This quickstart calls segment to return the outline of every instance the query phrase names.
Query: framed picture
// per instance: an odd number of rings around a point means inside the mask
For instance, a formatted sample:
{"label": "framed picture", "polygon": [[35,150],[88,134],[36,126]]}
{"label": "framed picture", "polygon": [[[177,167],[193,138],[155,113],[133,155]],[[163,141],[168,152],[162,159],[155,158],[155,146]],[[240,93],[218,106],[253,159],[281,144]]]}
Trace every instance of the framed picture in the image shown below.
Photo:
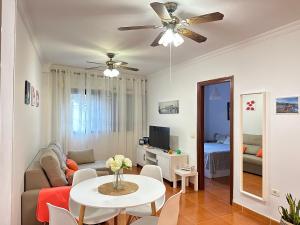
{"label": "framed picture", "polygon": [[179,112],[179,100],[173,100],[175,101],[161,102],[159,104],[159,114],[178,114]]}
{"label": "framed picture", "polygon": [[40,91],[36,90],[36,107],[39,107],[39,92]]}
{"label": "framed picture", "polygon": [[31,86],[31,106],[35,106],[35,99],[36,101],[35,94],[36,96],[35,91],[35,90],[33,86]]}
{"label": "framed picture", "polygon": [[31,92],[30,86],[30,82],[26,80],[25,83],[25,92],[24,103],[28,105],[30,104],[30,90]]}
{"label": "framed picture", "polygon": [[299,97],[285,97],[283,98],[276,98],[276,113],[279,114],[298,114],[299,112]]}

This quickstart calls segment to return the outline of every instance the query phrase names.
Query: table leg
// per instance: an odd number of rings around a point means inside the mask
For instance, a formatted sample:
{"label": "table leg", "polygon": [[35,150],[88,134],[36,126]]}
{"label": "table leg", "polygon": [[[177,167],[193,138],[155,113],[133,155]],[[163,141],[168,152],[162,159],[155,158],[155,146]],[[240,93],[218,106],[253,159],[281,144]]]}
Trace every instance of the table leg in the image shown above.
{"label": "table leg", "polygon": [[175,173],[173,180],[173,188],[177,188],[177,177]]}
{"label": "table leg", "polygon": [[118,221],[119,219],[118,225],[126,225],[127,224],[126,217],[126,213],[125,209],[122,209],[118,217]]}
{"label": "table leg", "polygon": [[183,176],[182,178],[182,182],[181,187],[182,185],[181,189],[182,187],[182,192],[185,193],[186,187],[186,177]]}
{"label": "table leg", "polygon": [[198,175],[197,173],[194,177],[194,190],[197,191],[198,191]]}
{"label": "table leg", "polygon": [[156,216],[156,206],[155,202],[151,202],[151,206],[152,214],[150,215],[155,216]]}
{"label": "table leg", "polygon": [[86,206],[82,205],[81,204],[80,209],[79,220],[78,225],[83,225],[84,217]]}
{"label": "table leg", "polygon": [[189,186],[189,177],[186,177],[186,186]]}

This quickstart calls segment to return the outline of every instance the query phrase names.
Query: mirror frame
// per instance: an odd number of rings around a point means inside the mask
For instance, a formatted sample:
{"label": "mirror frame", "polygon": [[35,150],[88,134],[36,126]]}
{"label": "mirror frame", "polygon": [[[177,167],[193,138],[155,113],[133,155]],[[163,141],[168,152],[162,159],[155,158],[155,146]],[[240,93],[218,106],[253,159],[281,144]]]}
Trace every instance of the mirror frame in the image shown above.
{"label": "mirror frame", "polygon": [[[267,160],[267,150],[266,137],[267,133],[266,130],[267,124],[267,120],[266,116],[267,116],[266,96],[266,92],[263,91],[259,92],[245,93],[240,95],[240,145],[239,151],[240,157],[240,192],[245,195],[260,201],[266,201],[267,191]],[[243,144],[243,96],[247,95],[251,95],[254,94],[262,94],[263,101],[263,105],[262,126],[262,149],[264,149],[263,155],[262,174],[262,197],[253,194],[248,192],[244,191],[243,186],[243,154],[240,150],[242,148]]]}

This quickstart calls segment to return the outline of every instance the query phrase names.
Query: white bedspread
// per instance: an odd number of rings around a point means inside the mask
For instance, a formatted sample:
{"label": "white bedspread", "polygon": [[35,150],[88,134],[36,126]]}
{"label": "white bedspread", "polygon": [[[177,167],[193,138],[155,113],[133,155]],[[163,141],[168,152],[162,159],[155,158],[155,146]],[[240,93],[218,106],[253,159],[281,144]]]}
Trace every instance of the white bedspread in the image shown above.
{"label": "white bedspread", "polygon": [[228,144],[211,143],[205,143],[204,145],[204,149],[205,153],[222,152],[229,152],[230,150],[230,145]]}

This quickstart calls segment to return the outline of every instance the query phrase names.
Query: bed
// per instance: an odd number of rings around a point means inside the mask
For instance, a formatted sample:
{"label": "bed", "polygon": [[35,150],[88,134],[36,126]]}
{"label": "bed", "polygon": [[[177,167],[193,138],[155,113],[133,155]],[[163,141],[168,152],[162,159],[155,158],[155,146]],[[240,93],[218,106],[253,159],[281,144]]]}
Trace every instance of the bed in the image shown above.
{"label": "bed", "polygon": [[205,143],[204,146],[204,159],[205,177],[210,178],[214,178],[228,176],[230,175],[230,145],[228,144],[214,143]]}

